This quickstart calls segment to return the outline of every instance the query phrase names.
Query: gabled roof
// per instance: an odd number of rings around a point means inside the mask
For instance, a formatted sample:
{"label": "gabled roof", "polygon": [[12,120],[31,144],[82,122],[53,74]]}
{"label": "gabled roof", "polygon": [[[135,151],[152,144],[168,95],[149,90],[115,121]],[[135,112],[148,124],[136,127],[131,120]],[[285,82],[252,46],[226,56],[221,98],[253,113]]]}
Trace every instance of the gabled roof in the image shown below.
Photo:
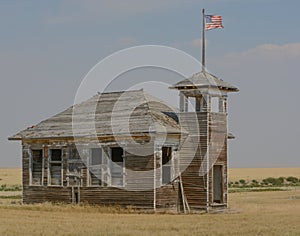
{"label": "gabled roof", "polygon": [[[148,94],[142,90],[136,90],[134,91],[128,91],[104,93],[96,95],[86,101],[71,107],[64,111],[50,118],[43,121],[36,125],[26,129],[9,138],[9,140],[36,139],[63,138],[73,138],[72,120],[76,125],[76,137],[91,137],[96,130],[97,136],[122,135],[144,134],[155,133],[171,133],[180,134],[182,130],[176,119],[177,116],[173,109],[166,105],[158,99]],[[74,116],[72,116],[73,112],[73,108],[75,108]]]}
{"label": "gabled roof", "polygon": [[222,90],[226,90],[229,92],[239,92],[238,88],[226,82],[207,72],[202,71],[193,75],[190,77],[179,82],[170,87],[170,88],[177,89],[190,89],[197,88],[195,89],[204,88],[217,88]]}

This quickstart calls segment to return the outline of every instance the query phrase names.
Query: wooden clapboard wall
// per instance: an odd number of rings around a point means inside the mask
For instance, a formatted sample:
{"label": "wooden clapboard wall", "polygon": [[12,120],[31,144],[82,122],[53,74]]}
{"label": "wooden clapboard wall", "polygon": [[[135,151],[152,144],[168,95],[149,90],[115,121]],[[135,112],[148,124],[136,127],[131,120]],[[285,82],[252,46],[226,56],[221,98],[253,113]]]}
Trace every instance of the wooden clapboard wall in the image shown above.
{"label": "wooden clapboard wall", "polygon": [[[129,142],[124,141],[124,154],[126,171],[124,179],[125,183],[124,188],[120,187],[110,187],[105,184],[101,186],[88,186],[89,169],[85,166],[87,162],[88,150],[91,146],[91,141],[81,145],[81,156],[84,163],[84,166],[81,171],[82,177],[81,186],[79,191],[80,201],[91,204],[110,205],[133,206],[139,208],[151,209],[158,208],[176,208],[178,192],[177,183],[172,183],[162,186],[161,183],[161,157],[155,148],[162,146],[159,140],[156,145],[153,140],[143,145],[139,145],[140,149],[131,145]],[[69,185],[67,178],[68,154],[75,153],[76,147],[73,140],[51,140],[29,140],[23,141],[23,203],[57,202],[72,203],[72,191],[78,192],[78,188],[72,189],[72,185]],[[49,149],[62,149],[62,186],[53,186],[49,185]],[[32,186],[30,182],[30,161],[32,149],[42,149],[44,161],[43,171],[43,184],[40,186]],[[170,138],[165,142],[170,145],[176,143],[174,138]],[[109,145],[115,146],[114,142],[110,139]],[[102,148],[107,152],[108,145]],[[135,148],[134,152],[131,151]]]}
{"label": "wooden clapboard wall", "polygon": [[[227,113],[219,113],[197,112],[197,116],[192,112],[184,112],[180,114],[180,123],[191,135],[188,140],[188,144],[179,150],[180,162],[182,166],[182,178],[184,191],[189,205],[193,210],[202,209],[215,205],[213,201],[213,175],[212,170],[213,164],[222,165],[223,167],[223,205],[227,206],[227,122]],[[208,183],[208,187],[207,184],[207,178],[209,178]],[[209,158],[205,155],[208,153]],[[192,160],[188,158],[192,156]]]}

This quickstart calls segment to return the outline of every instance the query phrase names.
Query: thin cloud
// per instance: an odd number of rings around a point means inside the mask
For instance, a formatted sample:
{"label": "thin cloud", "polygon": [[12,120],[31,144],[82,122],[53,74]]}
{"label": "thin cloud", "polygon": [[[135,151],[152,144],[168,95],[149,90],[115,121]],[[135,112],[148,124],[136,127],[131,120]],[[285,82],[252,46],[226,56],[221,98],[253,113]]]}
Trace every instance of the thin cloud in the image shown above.
{"label": "thin cloud", "polygon": [[243,58],[247,58],[255,56],[255,57],[260,58],[264,58],[268,57],[269,59],[280,60],[284,60],[300,56],[300,43],[292,43],[288,44],[281,45],[273,44],[263,44],[251,49],[239,53],[235,53],[227,55],[227,57],[233,57],[238,58],[236,57]]}
{"label": "thin cloud", "polygon": [[250,67],[255,68],[253,67],[259,68],[263,67],[268,68],[276,69],[276,66],[293,64],[296,61],[300,59],[300,43],[291,43],[282,45],[274,44],[263,44],[253,48],[240,52],[232,53],[218,57],[210,59],[210,63],[213,68],[225,68],[233,70],[242,70],[243,67],[246,71]]}

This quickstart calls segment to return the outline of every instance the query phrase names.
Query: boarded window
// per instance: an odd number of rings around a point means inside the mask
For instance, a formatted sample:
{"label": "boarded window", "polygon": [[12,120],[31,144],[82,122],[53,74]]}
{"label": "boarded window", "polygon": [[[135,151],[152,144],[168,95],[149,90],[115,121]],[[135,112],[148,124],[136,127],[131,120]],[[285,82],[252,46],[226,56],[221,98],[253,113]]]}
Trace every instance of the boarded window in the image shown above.
{"label": "boarded window", "polygon": [[69,151],[69,153],[67,161],[67,171],[68,181],[68,185],[72,186],[73,185],[82,185],[82,173],[83,163],[81,159],[77,149],[75,148],[70,148]]}
{"label": "boarded window", "polygon": [[50,185],[62,185],[62,150],[60,149],[51,149],[50,152],[50,159],[49,163],[50,175]]}
{"label": "boarded window", "polygon": [[170,147],[162,147],[162,184],[167,184],[171,182],[171,178],[172,162],[172,148]]}
{"label": "boarded window", "polygon": [[90,159],[89,163],[90,181],[90,185],[93,186],[101,186],[102,182],[101,180],[102,178],[102,165],[102,149],[100,148],[94,148],[90,149]]}
{"label": "boarded window", "polygon": [[123,149],[120,147],[112,147],[111,150],[111,164],[110,168],[111,176],[111,185],[114,186],[123,186],[123,168],[124,164],[123,153]]}
{"label": "boarded window", "polygon": [[32,175],[31,184],[34,185],[42,185],[43,171],[43,151],[41,150],[32,150],[32,160],[31,165]]}

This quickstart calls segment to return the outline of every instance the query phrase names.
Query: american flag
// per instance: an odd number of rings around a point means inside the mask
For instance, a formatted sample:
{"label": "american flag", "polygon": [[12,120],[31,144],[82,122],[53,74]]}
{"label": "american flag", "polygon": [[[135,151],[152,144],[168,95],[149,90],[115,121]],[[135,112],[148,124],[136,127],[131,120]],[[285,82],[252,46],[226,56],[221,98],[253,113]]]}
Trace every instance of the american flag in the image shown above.
{"label": "american flag", "polygon": [[222,16],[214,15],[205,15],[206,22],[205,26],[206,30],[209,30],[217,28],[224,28],[222,24]]}

